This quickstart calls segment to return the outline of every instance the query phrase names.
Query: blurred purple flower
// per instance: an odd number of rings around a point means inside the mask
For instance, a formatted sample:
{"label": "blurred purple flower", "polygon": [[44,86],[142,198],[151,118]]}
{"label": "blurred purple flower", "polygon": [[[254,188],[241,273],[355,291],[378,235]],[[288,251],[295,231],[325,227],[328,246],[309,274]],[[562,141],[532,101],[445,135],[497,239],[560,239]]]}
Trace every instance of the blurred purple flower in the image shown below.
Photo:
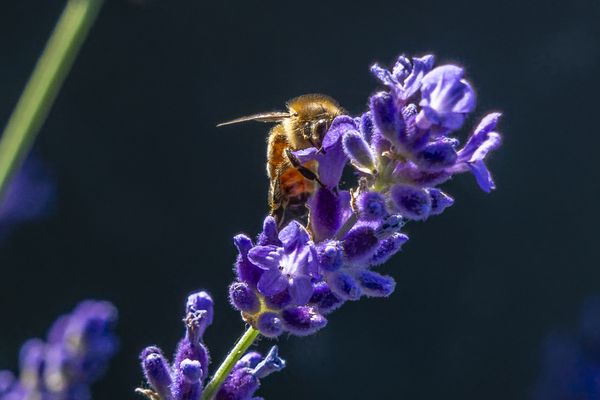
{"label": "blurred purple flower", "polygon": [[11,228],[20,223],[30,221],[40,217],[50,211],[55,195],[55,187],[46,168],[38,157],[33,153],[25,162],[21,168],[14,176],[8,187],[3,199],[0,200],[0,240],[10,232]]}
{"label": "blurred purple flower", "polygon": [[113,331],[116,323],[117,311],[109,302],[85,301],[78,305],[72,313],[60,317],[50,329],[46,342],[38,339],[31,339],[24,344],[20,353],[20,370],[19,379],[13,379],[8,371],[0,371],[0,400],[24,400],[28,399],[53,400],[86,400],[92,398],[88,387],[105,372],[109,361],[118,348],[118,341]]}

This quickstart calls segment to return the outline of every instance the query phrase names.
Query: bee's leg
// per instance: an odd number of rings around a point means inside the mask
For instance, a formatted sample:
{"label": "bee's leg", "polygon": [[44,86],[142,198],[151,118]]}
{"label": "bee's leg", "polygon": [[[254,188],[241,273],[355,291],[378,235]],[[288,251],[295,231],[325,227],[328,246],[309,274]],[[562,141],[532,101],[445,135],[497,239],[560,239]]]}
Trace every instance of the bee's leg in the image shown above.
{"label": "bee's leg", "polygon": [[318,177],[316,173],[301,164],[297,157],[294,155],[290,149],[286,149],[286,154],[291,164],[295,169],[307,179],[312,181],[316,181],[320,186],[325,187]]}

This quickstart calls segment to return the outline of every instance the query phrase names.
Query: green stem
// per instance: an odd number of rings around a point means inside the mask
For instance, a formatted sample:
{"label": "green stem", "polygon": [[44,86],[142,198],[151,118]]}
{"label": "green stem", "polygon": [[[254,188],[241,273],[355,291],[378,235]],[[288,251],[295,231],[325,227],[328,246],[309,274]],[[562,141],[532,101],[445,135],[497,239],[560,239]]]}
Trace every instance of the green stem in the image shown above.
{"label": "green stem", "polygon": [[212,400],[220,387],[231,371],[235,364],[241,357],[258,336],[259,331],[250,326],[238,341],[222,363],[213,377],[205,388],[202,396],[202,400]]}
{"label": "green stem", "polygon": [[100,10],[103,0],[68,0],[67,4],[57,23],[53,32],[8,122],[0,140],[0,201],[5,193],[13,173],[19,169],[31,146],[39,130],[43,124],[87,34],[96,18]]}

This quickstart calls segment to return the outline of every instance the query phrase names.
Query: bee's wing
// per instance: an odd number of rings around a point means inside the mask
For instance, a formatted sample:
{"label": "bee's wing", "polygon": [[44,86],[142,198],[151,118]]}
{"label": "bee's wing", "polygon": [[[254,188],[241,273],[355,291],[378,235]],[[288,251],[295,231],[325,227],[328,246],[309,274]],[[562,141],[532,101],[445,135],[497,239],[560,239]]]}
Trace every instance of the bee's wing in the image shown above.
{"label": "bee's wing", "polygon": [[229,121],[217,124],[217,127],[233,124],[251,121],[268,122],[279,122],[291,116],[289,112],[269,112],[265,113],[261,113],[242,117]]}

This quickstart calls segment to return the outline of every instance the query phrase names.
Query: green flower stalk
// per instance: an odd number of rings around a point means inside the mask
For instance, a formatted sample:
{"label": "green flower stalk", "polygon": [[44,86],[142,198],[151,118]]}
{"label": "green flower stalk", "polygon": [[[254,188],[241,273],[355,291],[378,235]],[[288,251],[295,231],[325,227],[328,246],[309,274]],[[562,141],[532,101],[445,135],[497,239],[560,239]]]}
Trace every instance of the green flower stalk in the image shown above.
{"label": "green flower stalk", "polygon": [[69,0],[15,108],[0,139],[0,201],[5,193],[12,176],[20,167],[34,141],[36,136],[46,119],[65,79],[68,74],[81,47],[103,4],[103,0]]}

